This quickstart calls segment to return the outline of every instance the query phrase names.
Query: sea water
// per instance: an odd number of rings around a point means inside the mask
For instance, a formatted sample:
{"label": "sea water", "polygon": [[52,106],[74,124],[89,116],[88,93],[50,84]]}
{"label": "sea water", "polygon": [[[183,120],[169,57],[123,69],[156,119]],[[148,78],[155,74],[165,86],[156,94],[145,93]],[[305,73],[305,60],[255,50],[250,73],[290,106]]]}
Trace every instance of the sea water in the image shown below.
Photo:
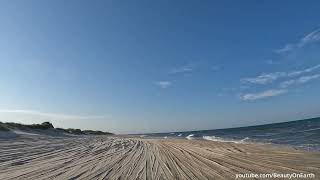
{"label": "sea water", "polygon": [[172,138],[183,138],[191,140],[198,139],[213,141],[225,142],[238,143],[268,143],[273,144],[286,145],[301,149],[315,151],[320,151],[320,118],[314,118],[310,119],[295,121],[262,125],[223,129],[207,130],[194,131],[176,132],[162,133],[148,134],[144,134],[145,137]]}

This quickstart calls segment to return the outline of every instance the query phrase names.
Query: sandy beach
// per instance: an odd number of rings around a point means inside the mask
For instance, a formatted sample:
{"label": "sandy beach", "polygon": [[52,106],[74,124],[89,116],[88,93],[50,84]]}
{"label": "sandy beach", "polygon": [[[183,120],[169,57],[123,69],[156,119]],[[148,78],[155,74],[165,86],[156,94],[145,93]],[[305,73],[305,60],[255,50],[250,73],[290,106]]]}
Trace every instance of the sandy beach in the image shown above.
{"label": "sandy beach", "polygon": [[267,145],[226,143],[201,140],[157,139],[145,139],[122,137],[92,136],[70,137],[63,137],[27,136],[23,138],[0,140],[0,179],[6,180],[29,179],[135,179],[235,179],[237,173],[314,173],[316,177],[320,177],[320,152],[306,152],[283,147],[278,147]]}

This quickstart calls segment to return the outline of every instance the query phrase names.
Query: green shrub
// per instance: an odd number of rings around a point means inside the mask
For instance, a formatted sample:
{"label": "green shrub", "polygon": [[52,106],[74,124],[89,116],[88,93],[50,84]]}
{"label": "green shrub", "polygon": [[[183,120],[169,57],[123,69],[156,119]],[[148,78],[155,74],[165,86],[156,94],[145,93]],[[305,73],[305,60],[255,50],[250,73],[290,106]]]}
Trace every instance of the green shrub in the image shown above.
{"label": "green shrub", "polygon": [[79,135],[84,134],[80,129],[74,129],[71,128],[67,129],[67,132],[73,134]]}
{"label": "green shrub", "polygon": [[34,129],[41,129],[45,130],[46,129],[54,128],[54,126],[49,122],[45,122],[41,124],[40,124],[24,125],[27,127]]}
{"label": "green shrub", "polygon": [[2,123],[0,123],[0,131],[10,131],[10,129],[9,129]]}
{"label": "green shrub", "polygon": [[88,135],[108,135],[112,134],[112,133],[100,131],[88,130],[84,130],[83,132]]}

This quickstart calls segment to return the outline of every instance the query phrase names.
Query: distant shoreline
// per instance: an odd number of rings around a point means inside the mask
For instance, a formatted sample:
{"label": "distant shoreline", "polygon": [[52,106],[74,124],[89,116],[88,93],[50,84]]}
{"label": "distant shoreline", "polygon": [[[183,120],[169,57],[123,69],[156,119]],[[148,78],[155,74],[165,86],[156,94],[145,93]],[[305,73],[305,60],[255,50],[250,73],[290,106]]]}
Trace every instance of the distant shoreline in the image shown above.
{"label": "distant shoreline", "polygon": [[163,133],[157,133],[139,134],[134,136],[140,136],[146,138],[166,138],[170,139],[174,138],[183,139],[204,139],[212,141],[224,142],[245,143],[254,143],[271,144],[285,146],[289,146],[294,148],[306,150],[311,151],[320,151],[320,118],[311,118],[313,119],[308,119],[293,121],[255,126],[251,126],[235,128],[219,129],[210,130],[190,131],[175,132]]}

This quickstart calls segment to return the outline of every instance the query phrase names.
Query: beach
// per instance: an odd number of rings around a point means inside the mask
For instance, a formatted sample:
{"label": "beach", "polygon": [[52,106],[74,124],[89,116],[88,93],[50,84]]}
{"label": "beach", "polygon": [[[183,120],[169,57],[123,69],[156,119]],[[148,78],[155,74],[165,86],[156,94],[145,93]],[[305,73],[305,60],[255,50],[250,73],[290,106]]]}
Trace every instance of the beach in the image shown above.
{"label": "beach", "polygon": [[237,174],[247,174],[252,173],[256,174],[277,173],[282,174],[293,173],[314,174],[316,179],[320,177],[320,153],[297,150],[289,147],[280,147],[272,145],[252,144],[245,144],[222,142],[216,142],[204,140],[164,139],[145,139],[133,137],[99,136],[50,137],[46,136],[26,135],[22,137],[11,139],[0,139],[0,179],[6,180],[29,179],[142,179],[235,179]]}

